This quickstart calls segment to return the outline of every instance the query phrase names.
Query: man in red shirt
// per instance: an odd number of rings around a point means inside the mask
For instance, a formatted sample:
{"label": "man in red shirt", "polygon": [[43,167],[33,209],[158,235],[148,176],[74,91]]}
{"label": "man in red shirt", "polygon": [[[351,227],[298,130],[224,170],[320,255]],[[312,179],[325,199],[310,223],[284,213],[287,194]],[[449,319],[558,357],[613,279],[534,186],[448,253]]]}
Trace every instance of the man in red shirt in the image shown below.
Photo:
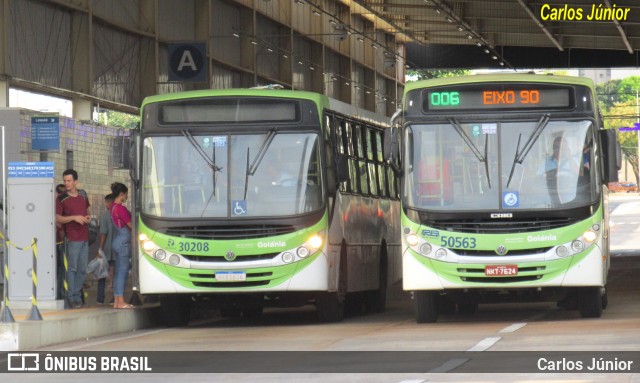
{"label": "man in red shirt", "polygon": [[57,198],[56,203],[56,223],[63,225],[67,241],[67,247],[66,252],[68,265],[67,274],[68,296],[67,298],[72,308],[78,308],[82,307],[82,300],[81,291],[85,276],[88,260],[88,251],[89,229],[88,224],[90,221],[89,209],[90,205],[86,193],[82,190],[77,189],[78,175],[76,171],[72,169],[68,169],[63,172],[63,181],[66,191]]}

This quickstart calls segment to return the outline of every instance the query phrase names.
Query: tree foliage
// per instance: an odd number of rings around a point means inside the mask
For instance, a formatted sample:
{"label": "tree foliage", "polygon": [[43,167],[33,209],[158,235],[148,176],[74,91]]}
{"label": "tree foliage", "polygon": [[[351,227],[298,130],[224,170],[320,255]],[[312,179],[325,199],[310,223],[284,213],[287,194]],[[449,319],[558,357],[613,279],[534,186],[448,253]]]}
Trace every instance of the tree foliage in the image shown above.
{"label": "tree foliage", "polygon": [[[638,108],[637,104],[640,100],[636,99],[636,89],[640,90],[640,76],[634,76],[619,80],[612,80],[597,86],[597,93],[604,119],[604,127],[607,129],[617,129],[621,127],[630,127],[639,121]],[[634,131],[629,132],[619,132],[618,137],[624,158],[628,161],[635,175],[636,183],[638,183],[638,133]]]}
{"label": "tree foliage", "polygon": [[109,110],[103,110],[103,112],[99,113],[97,122],[101,124],[106,126],[123,128],[130,129],[134,129],[140,121],[140,117],[136,115]]}
{"label": "tree foliage", "polygon": [[460,76],[467,75],[471,74],[471,71],[463,69],[446,70],[424,69],[416,69],[412,70],[407,70],[407,82],[423,80],[435,78],[439,78]]}

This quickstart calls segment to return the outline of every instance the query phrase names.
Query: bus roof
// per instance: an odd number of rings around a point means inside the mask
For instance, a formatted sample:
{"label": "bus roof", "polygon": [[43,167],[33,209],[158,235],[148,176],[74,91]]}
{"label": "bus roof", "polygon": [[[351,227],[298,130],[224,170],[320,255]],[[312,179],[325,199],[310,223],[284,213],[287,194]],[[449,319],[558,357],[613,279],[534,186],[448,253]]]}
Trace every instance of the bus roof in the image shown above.
{"label": "bus roof", "polygon": [[152,103],[177,100],[198,98],[215,97],[229,97],[240,96],[263,97],[267,97],[290,98],[311,100],[319,104],[326,104],[326,96],[317,93],[302,91],[263,89],[232,88],[234,89],[213,89],[190,91],[171,93],[149,96],[144,99],[142,103],[142,109],[147,104]]}
{"label": "bus roof", "polygon": [[567,76],[543,75],[530,73],[516,74],[507,74],[501,73],[499,74],[491,74],[449,77],[425,80],[407,83],[405,87],[405,94],[410,91],[418,89],[434,87],[446,85],[454,85],[474,83],[501,82],[516,82],[520,83],[525,82],[550,83],[573,85],[582,85],[593,89],[594,85],[592,80],[585,77]]}

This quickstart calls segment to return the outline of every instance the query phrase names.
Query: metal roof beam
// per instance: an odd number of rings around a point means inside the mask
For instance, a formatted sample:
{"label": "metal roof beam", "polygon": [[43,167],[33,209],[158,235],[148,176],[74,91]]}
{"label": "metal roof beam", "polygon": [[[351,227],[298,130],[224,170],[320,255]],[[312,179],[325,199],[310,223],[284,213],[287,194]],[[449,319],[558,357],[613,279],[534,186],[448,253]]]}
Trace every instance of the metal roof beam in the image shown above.
{"label": "metal roof beam", "polygon": [[[633,48],[632,48],[625,32],[618,20],[614,19],[613,22],[618,30],[625,45],[627,49],[630,54],[633,54],[634,52]],[[605,5],[609,8],[611,9],[612,8],[611,4],[609,0],[604,0]]]}
{"label": "metal roof beam", "polygon": [[527,3],[523,0],[517,0],[519,4],[523,7],[526,12],[530,17],[541,29],[558,49],[562,52],[564,49],[557,39],[553,35],[536,16],[532,10],[528,7]]}

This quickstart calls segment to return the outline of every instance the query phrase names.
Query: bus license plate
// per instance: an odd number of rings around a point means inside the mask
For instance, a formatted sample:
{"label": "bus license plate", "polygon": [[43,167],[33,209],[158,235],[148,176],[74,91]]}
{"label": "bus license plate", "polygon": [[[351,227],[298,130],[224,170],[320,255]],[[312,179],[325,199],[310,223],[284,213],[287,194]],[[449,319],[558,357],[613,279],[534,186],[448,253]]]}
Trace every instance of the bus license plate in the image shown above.
{"label": "bus license plate", "polygon": [[245,281],[246,279],[246,273],[243,271],[231,271],[229,272],[216,272],[215,275],[215,279],[218,281]]}
{"label": "bus license plate", "polygon": [[518,273],[518,265],[491,265],[485,267],[485,276],[516,276]]}

